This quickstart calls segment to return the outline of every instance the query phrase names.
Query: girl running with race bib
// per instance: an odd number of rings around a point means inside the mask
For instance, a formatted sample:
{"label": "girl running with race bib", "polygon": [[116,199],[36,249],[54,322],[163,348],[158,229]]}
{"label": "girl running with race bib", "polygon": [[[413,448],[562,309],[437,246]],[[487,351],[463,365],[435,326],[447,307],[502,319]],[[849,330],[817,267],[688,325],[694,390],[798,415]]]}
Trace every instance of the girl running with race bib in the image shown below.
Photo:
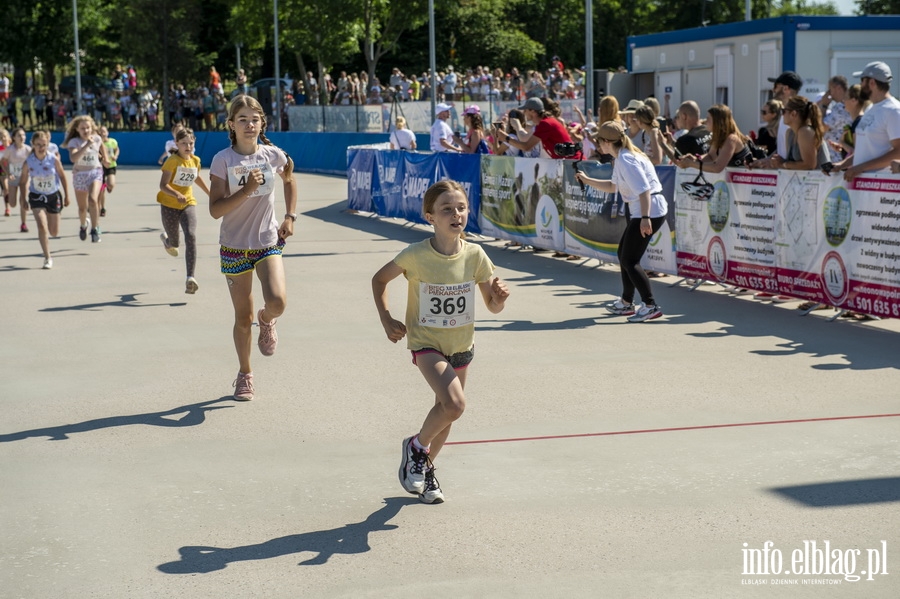
{"label": "girl running with race bib", "polygon": [[[399,478],[404,489],[428,504],[443,502],[444,497],[434,473],[433,461],[448,438],[452,423],[461,416],[465,408],[464,388],[468,366],[474,356],[475,300],[477,287],[489,311],[496,314],[503,310],[509,293],[508,287],[493,275],[494,266],[480,245],[468,244],[463,238],[469,212],[469,206],[465,190],[457,181],[445,180],[434,184],[424,193],[423,210],[425,218],[434,228],[434,236],[405,249],[376,273],[372,279],[373,294],[380,319],[389,340],[396,343],[408,335],[407,347],[412,351],[412,359],[435,394],[435,402],[418,433],[403,440]],[[388,308],[387,284],[402,274],[408,281],[405,323],[393,318]]]}
{"label": "girl running with race bib", "polygon": [[[261,105],[253,96],[239,95],[232,102],[226,123],[232,147],[221,151],[215,156],[210,167],[210,214],[216,219],[222,218],[220,233],[220,258],[222,273],[226,276],[235,316],[233,338],[239,361],[239,372],[233,384],[235,399],[254,399],[254,386],[250,358],[252,341],[251,332],[254,316],[252,290],[254,269],[261,283],[264,305],[256,314],[260,331],[257,343],[262,355],[274,355],[278,340],[275,328],[276,319],[284,312],[286,304],[286,287],[282,251],[286,239],[293,235],[296,218],[297,189],[293,173],[293,162],[287,154],[273,145],[265,136],[267,121]],[[282,178],[286,209],[283,220],[277,221],[275,208],[276,174]]]}
{"label": "girl running with race bib", "polygon": [[194,153],[195,137],[191,129],[181,128],[175,136],[176,149],[163,164],[157,202],[161,204],[161,215],[164,232],[160,234],[164,249],[172,256],[179,256],[179,224],[184,232],[185,244],[186,282],[185,293],[195,294],[199,286],[194,276],[196,263],[196,200],[193,195],[192,188],[195,183],[209,196],[211,190],[200,176],[201,160]]}
{"label": "girl running with race bib", "polygon": [[49,236],[58,237],[60,213],[64,206],[69,206],[69,190],[65,172],[58,153],[49,153],[50,137],[48,132],[40,130],[33,133],[31,140],[32,151],[23,165],[20,182],[22,186],[28,186],[28,201],[38,227],[39,238],[44,257],[43,269],[52,269],[53,263],[49,245]]}
{"label": "girl running with race bib", "polygon": [[79,236],[82,241],[86,240],[88,229],[93,243],[100,243],[99,212],[98,199],[103,176],[103,167],[109,164],[105,147],[91,116],[81,115],[74,118],[68,126],[63,145],[69,152],[70,159],[73,165],[73,185],[79,212],[80,228]]}
{"label": "girl running with race bib", "polygon": [[20,213],[21,219],[20,232],[27,233],[28,229],[26,221],[28,206],[26,199],[27,186],[20,184],[21,173],[26,159],[31,152],[31,147],[25,143],[26,135],[24,128],[18,127],[12,131],[12,144],[5,149],[2,155],[3,170],[7,178],[8,195],[10,207],[14,208],[20,203]]}

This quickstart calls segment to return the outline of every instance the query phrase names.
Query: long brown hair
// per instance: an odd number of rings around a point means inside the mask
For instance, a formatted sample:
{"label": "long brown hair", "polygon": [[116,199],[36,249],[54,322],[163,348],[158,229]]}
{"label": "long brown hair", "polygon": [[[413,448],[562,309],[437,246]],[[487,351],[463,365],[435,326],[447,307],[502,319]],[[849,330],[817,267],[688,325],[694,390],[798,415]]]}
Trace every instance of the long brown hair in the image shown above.
{"label": "long brown hair", "polygon": [[601,99],[598,110],[598,122],[601,124],[610,121],[617,121],[621,120],[619,113],[619,104],[615,96],[607,95]]}
{"label": "long brown hair", "polygon": [[79,115],[72,119],[66,129],[66,134],[63,142],[63,146],[67,145],[69,141],[79,136],[78,128],[82,122],[88,121],[92,127],[92,134],[96,131],[97,127],[92,117],[87,115]]}
{"label": "long brown hair", "polygon": [[716,104],[709,108],[708,113],[713,122],[711,132],[712,133],[711,146],[718,150],[724,144],[726,140],[731,134],[736,134],[745,144],[748,139],[739,129],[728,106],[721,104]]}
{"label": "long brown hair", "polygon": [[825,131],[821,113],[818,104],[812,102],[803,96],[794,96],[785,103],[784,111],[795,111],[801,119],[803,123],[813,129],[815,136],[816,148],[820,145],[824,136]]}

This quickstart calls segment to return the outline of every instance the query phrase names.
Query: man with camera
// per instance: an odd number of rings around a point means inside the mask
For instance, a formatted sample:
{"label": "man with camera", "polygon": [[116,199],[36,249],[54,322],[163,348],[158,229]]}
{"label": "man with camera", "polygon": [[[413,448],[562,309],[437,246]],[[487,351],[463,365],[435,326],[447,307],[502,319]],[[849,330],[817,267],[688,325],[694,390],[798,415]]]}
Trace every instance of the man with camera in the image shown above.
{"label": "man with camera", "polygon": [[512,136],[500,130],[500,140],[515,148],[527,153],[540,143],[542,147],[542,156],[558,159],[565,158],[579,160],[583,158],[580,149],[576,149],[568,156],[568,149],[572,144],[572,139],[562,122],[546,111],[543,102],[540,98],[529,98],[520,109],[524,113],[525,119],[534,125],[534,130],[530,133],[525,131],[518,119],[510,119],[510,125],[516,136]]}

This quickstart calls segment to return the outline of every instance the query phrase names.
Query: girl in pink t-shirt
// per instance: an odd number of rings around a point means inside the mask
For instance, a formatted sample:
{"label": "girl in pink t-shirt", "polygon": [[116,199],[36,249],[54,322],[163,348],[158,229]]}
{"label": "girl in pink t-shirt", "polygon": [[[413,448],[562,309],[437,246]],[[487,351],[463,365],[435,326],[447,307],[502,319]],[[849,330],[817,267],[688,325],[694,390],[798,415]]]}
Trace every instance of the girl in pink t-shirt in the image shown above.
{"label": "girl in pink t-shirt", "polygon": [[[221,270],[226,276],[235,315],[233,336],[239,362],[239,373],[233,384],[235,399],[250,400],[254,397],[253,377],[250,362],[253,317],[252,274],[255,270],[262,285],[264,304],[256,315],[260,331],[257,345],[264,356],[274,355],[278,339],[275,329],[275,320],[284,312],[286,304],[286,288],[282,252],[285,240],[293,234],[296,215],[297,191],[293,173],[293,161],[265,137],[266,118],[260,103],[250,95],[239,95],[232,102],[226,123],[232,145],[215,156],[210,167],[210,214],[217,219],[222,218],[220,233]],[[286,208],[286,212],[280,224],[275,215],[275,174],[282,177]]]}

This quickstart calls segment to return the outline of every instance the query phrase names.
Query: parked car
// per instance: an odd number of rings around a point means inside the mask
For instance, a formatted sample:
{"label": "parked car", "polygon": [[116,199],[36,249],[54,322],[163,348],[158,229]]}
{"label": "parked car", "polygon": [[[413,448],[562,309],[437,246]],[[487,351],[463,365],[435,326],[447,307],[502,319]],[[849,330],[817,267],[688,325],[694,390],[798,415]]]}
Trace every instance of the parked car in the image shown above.
{"label": "parked car", "polygon": [[[88,75],[81,75],[81,84],[82,92],[89,88],[94,90],[107,89],[112,89],[113,87],[111,80],[106,78]],[[64,76],[59,83],[59,89],[60,93],[70,94],[74,94],[76,90],[76,76]]]}

